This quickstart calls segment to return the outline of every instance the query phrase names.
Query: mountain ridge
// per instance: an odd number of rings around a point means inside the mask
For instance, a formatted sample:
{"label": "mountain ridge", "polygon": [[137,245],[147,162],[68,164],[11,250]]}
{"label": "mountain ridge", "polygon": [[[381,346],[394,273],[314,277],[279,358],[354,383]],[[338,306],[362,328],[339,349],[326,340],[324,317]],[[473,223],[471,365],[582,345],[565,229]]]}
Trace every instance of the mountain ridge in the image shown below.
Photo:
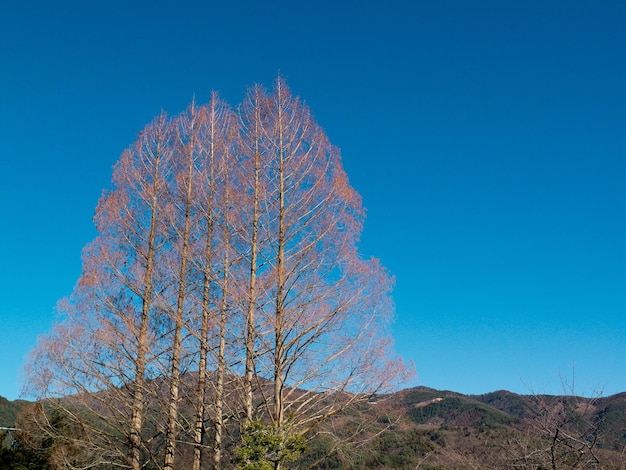
{"label": "mountain ridge", "polygon": [[[626,391],[605,397],[584,397],[573,395],[521,395],[503,389],[479,395],[467,395],[449,390],[439,390],[423,386],[418,386],[374,397],[321,426],[309,441],[308,450],[294,468],[346,468],[350,469],[391,468],[461,469],[466,468],[500,469],[511,466],[522,469],[552,468],[577,469],[597,468],[612,469],[624,468],[626,451]],[[34,403],[23,400],[10,401],[0,396],[0,427],[20,427],[20,414]],[[559,467],[548,467],[551,452],[561,459]],[[338,440],[345,440],[344,448],[329,440],[331,429]],[[6,455],[8,435],[0,434]],[[350,435],[355,422],[359,431]],[[558,436],[563,435],[574,436],[570,441]],[[596,460],[582,460],[590,454]]]}

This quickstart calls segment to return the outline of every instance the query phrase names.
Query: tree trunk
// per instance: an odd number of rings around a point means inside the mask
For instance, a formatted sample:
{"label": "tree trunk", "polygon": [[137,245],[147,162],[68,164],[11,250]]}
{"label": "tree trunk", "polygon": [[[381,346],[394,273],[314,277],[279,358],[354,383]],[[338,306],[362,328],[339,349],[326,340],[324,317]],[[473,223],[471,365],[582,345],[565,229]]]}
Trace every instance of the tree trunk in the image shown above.
{"label": "tree trunk", "polygon": [[[178,133],[189,131],[190,142],[186,145],[182,142],[183,139],[179,136],[181,143],[181,153],[187,157],[186,178],[182,177],[183,187],[183,228],[179,238],[182,245],[180,257],[180,265],[176,309],[174,319],[174,333],[172,349],[170,393],[166,434],[166,442],[164,470],[172,470],[174,466],[176,445],[178,430],[178,412],[180,385],[180,368],[182,341],[182,332],[184,321],[184,308],[187,284],[186,280],[189,251],[192,197],[194,174],[194,157],[196,142],[197,111],[194,103],[192,103],[189,112],[189,129],[184,123]],[[179,215],[173,213],[174,232],[179,232],[175,229]]]}
{"label": "tree trunk", "polygon": [[214,449],[213,461],[215,469],[219,469],[221,464],[224,424],[224,403],[225,395],[224,384],[226,369],[225,355],[226,351],[226,341],[229,287],[230,247],[229,193],[230,185],[228,168],[229,162],[225,160],[224,165],[225,174],[224,179],[224,199],[223,203],[224,213],[224,236],[223,243],[224,257],[222,287],[222,294],[220,306],[219,335],[218,358],[218,366],[216,382],[215,413],[215,426]]}
{"label": "tree trunk", "polygon": [[253,169],[252,200],[253,208],[251,226],[250,255],[250,265],[248,299],[245,326],[245,345],[246,349],[244,387],[244,402],[245,416],[243,427],[251,423],[253,418],[253,377],[256,333],[255,322],[255,313],[257,306],[257,296],[256,292],[257,286],[258,250],[260,172],[261,159],[259,143],[260,135],[260,105],[259,100],[260,92],[257,88],[254,93],[253,124],[253,137],[254,141],[253,154]]}
{"label": "tree trunk", "polygon": [[135,364],[135,377],[133,385],[131,412],[131,419],[129,429],[129,449],[128,454],[130,467],[134,470],[138,470],[142,467],[141,456],[144,394],[146,377],[145,372],[147,360],[149,319],[152,300],[153,284],[153,277],[155,250],[156,228],[159,215],[158,187],[161,176],[160,172],[161,146],[162,133],[166,130],[165,116],[161,115],[155,128],[157,141],[155,157],[150,206],[150,221],[145,260],[146,264],[142,294],[142,308],[137,343],[137,356]]}
{"label": "tree trunk", "polygon": [[281,429],[284,418],[283,390],[284,384],[284,334],[283,330],[284,312],[285,278],[285,173],[283,134],[283,117],[282,82],[278,80],[276,101],[278,120],[278,181],[279,185],[278,196],[279,200],[278,217],[278,232],[276,269],[277,273],[276,286],[275,339],[275,346],[274,355],[275,359],[274,370],[274,423],[277,428]]}
{"label": "tree trunk", "polygon": [[208,169],[205,165],[205,175],[207,182],[208,196],[204,210],[204,218],[206,222],[206,237],[204,251],[203,282],[201,308],[201,322],[199,344],[199,363],[196,405],[196,414],[194,430],[194,453],[192,470],[200,470],[203,452],[202,441],[204,433],[204,424],[206,407],[205,405],[207,385],[207,359],[209,351],[208,339],[209,327],[211,286],[212,276],[213,252],[212,248],[214,224],[214,197],[216,186],[214,179],[216,120],[215,114],[216,96],[212,95],[210,107],[209,150],[207,158]]}

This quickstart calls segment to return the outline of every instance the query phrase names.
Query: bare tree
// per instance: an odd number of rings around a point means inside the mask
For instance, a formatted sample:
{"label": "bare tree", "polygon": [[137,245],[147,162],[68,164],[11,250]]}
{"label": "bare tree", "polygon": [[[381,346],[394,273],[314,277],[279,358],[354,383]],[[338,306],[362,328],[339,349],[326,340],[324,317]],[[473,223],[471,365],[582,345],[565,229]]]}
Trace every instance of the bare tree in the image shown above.
{"label": "bare tree", "polygon": [[151,374],[150,365],[158,354],[158,320],[154,314],[159,308],[158,292],[163,284],[163,277],[157,266],[165,245],[164,204],[167,199],[165,185],[171,152],[169,123],[163,113],[141,133],[136,143],[124,153],[115,168],[113,177],[114,189],[103,196],[96,211],[95,221],[100,234],[83,252],[83,272],[72,296],[59,304],[59,309],[66,317],[65,323],[59,324],[48,337],[42,339],[32,355],[29,371],[31,393],[42,398],[72,397],[65,400],[49,400],[47,409],[63,410],[66,418],[84,427],[89,425],[99,432],[87,433],[89,445],[107,449],[100,455],[113,462],[125,461],[119,457],[124,451],[126,465],[134,470],[141,468],[150,454],[142,435],[145,421],[144,408],[150,397],[148,382]]}
{"label": "bare tree", "polygon": [[240,180],[251,196],[242,206],[243,210],[249,213],[248,219],[244,218],[244,225],[248,221],[248,227],[242,227],[242,233],[250,245],[243,250],[249,251],[249,271],[247,295],[245,297],[247,301],[244,306],[245,318],[245,364],[243,386],[245,417],[244,426],[252,422],[254,416],[253,405],[254,364],[256,336],[256,312],[258,308],[257,281],[259,266],[260,225],[261,179],[263,168],[262,126],[261,113],[263,112],[266,95],[260,86],[256,86],[249,90],[246,98],[241,107],[241,121],[240,148],[243,155]]}
{"label": "bare tree", "polygon": [[233,282],[231,268],[234,263],[233,256],[233,237],[237,230],[236,225],[237,221],[234,212],[235,191],[233,177],[236,161],[232,154],[236,122],[229,110],[224,110],[222,117],[225,124],[224,143],[218,164],[220,179],[220,210],[221,214],[220,253],[221,280],[219,287],[221,292],[217,333],[216,355],[217,365],[215,389],[215,403],[213,460],[214,468],[218,469],[221,467],[223,448],[223,437],[226,425],[224,415],[227,405],[226,400],[228,393],[226,381],[229,369],[227,350],[227,343],[233,343],[227,339],[233,336],[230,326],[234,323],[230,317],[234,313],[232,307],[232,290],[231,286]]}
{"label": "bare tree", "polygon": [[[174,151],[177,156],[172,165],[174,172],[171,182],[170,195],[173,200],[170,208],[173,254],[179,263],[176,293],[172,294],[176,300],[173,315],[173,329],[169,380],[170,386],[166,432],[164,470],[170,470],[174,467],[176,443],[178,438],[179,428],[178,414],[180,387],[181,359],[186,312],[185,308],[189,303],[187,293],[189,289],[188,275],[191,253],[192,234],[197,221],[194,211],[197,188],[197,169],[199,162],[204,156],[202,150],[200,129],[202,128],[206,110],[192,102],[188,110],[175,119],[176,130],[175,135]],[[173,266],[172,271],[177,271]]]}
{"label": "bare tree", "polygon": [[282,79],[278,78],[273,91],[263,101],[261,124],[262,145],[267,156],[263,174],[264,190],[259,219],[264,225],[268,237],[259,253],[266,268],[262,274],[273,282],[261,295],[259,312],[264,330],[258,332],[261,348],[254,356],[256,373],[271,380],[272,386],[265,396],[266,407],[274,426],[280,429],[289,421],[294,432],[306,433],[318,423],[349,405],[376,392],[387,390],[404,377],[405,366],[391,356],[389,338],[385,333],[385,326],[391,320],[392,304],[389,296],[392,280],[376,260],[364,260],[359,257],[356,244],[362,226],[363,214],[360,197],[348,183],[337,149],[331,146],[323,131],[314,121],[307,107],[292,95]]}
{"label": "bare tree", "polygon": [[[74,423],[104,430],[80,441],[109,463],[138,470],[148,463],[169,470],[181,465],[181,442],[193,446],[192,469],[199,470],[206,447],[203,437],[207,428],[213,432],[213,467],[223,466],[224,442],[230,421],[242,431],[254,421],[265,420],[286,442],[311,433],[319,424],[354,403],[368,399],[372,394],[389,391],[411,371],[394,355],[387,327],[394,314],[390,295],[393,279],[376,259],[362,259],[357,246],[364,218],[360,196],[350,185],[341,164],[341,158],[307,108],[278,77],[271,93],[260,87],[250,88],[237,116],[214,94],[206,107],[194,104],[173,120],[160,115],[121,157],[113,175],[113,189],[104,195],[95,213],[99,236],[85,250],[83,272],[73,295],[62,306],[66,319],[34,352],[32,367],[46,372],[41,378],[31,377],[38,397],[74,397],[57,401]],[[184,372],[197,369],[197,380],[191,388]]]}
{"label": "bare tree", "polygon": [[598,446],[603,430],[603,413],[598,408],[602,393],[595,393],[590,397],[582,397],[577,395],[575,390],[574,371],[570,379],[562,378],[563,395],[559,396],[532,394],[533,406],[536,416],[529,420],[528,432],[518,435],[511,443],[511,467],[534,470],[538,468],[554,470],[590,470],[612,468],[602,457]]}
{"label": "bare tree", "polygon": [[218,215],[219,194],[221,190],[221,162],[225,159],[226,149],[230,144],[227,138],[227,120],[223,116],[230,112],[225,104],[219,100],[217,94],[213,93],[206,111],[206,119],[203,126],[201,139],[204,150],[204,156],[199,169],[200,191],[195,202],[203,223],[199,227],[201,233],[198,234],[198,251],[195,257],[195,263],[200,273],[201,287],[201,299],[199,303],[200,322],[198,332],[198,382],[196,400],[196,412],[194,428],[194,447],[193,470],[199,470],[201,466],[203,447],[202,443],[207,415],[207,369],[213,346],[209,341],[209,331],[215,322],[211,310],[214,303],[213,294],[218,270],[216,257],[218,238],[214,235],[219,226],[216,222]]}

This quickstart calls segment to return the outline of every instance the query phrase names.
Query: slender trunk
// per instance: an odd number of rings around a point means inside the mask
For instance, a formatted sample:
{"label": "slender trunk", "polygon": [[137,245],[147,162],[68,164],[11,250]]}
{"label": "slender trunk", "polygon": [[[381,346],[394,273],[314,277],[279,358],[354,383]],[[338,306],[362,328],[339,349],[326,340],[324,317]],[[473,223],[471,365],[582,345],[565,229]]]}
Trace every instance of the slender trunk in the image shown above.
{"label": "slender trunk", "polygon": [[138,470],[142,467],[141,456],[144,394],[145,386],[145,372],[147,360],[149,319],[152,297],[155,248],[156,229],[158,212],[157,189],[157,181],[159,177],[159,156],[157,151],[157,157],[152,192],[150,226],[147,244],[146,267],[142,293],[142,310],[139,328],[137,357],[135,363],[135,378],[133,386],[133,394],[132,398],[128,456],[129,463],[132,470]]}
{"label": "slender trunk", "polygon": [[146,273],[146,278],[144,282],[142,309],[138,339],[139,340],[137,357],[135,365],[135,380],[133,386],[133,394],[132,401],[128,456],[130,465],[133,470],[139,470],[141,466],[141,436],[143,421],[143,409],[145,382],[145,374],[147,350],[147,335],[150,305],[152,268],[153,260],[152,255],[153,247],[151,241],[154,241],[154,231],[151,226]]}
{"label": "slender trunk", "polygon": [[256,296],[257,267],[258,247],[259,201],[260,154],[259,143],[259,111],[258,104],[254,112],[255,116],[255,132],[254,167],[253,205],[250,265],[249,292],[249,296],[246,320],[246,355],[244,389],[245,404],[245,416],[244,427],[252,421],[253,415],[253,395],[252,388],[254,365],[254,345],[256,337],[255,324]]}
{"label": "slender trunk", "polygon": [[206,388],[207,368],[209,311],[210,285],[211,276],[210,272],[211,248],[211,244],[213,225],[212,220],[209,218],[207,222],[207,239],[205,251],[205,269],[203,281],[202,308],[202,315],[200,333],[200,340],[199,363],[197,393],[196,416],[194,430],[194,453],[192,466],[192,470],[200,470],[202,457],[202,444],[204,425]]}
{"label": "slender trunk", "polygon": [[223,278],[223,288],[220,309],[219,338],[218,361],[218,367],[216,381],[215,420],[215,426],[214,449],[213,460],[215,468],[219,470],[221,461],[224,421],[223,415],[224,399],[224,384],[226,367],[225,360],[225,351],[226,347],[225,340],[227,312],[227,302],[229,275],[229,259],[228,252],[230,243],[226,242],[225,250],[226,250]]}
{"label": "slender trunk", "polygon": [[193,179],[194,125],[195,109],[192,103],[191,114],[191,139],[188,157],[187,179],[185,187],[185,198],[183,231],[181,235],[183,244],[182,249],[179,276],[179,282],[175,318],[174,335],[172,349],[171,378],[166,442],[164,470],[172,470],[174,465],[177,434],[180,381],[180,366],[182,343],[182,331],[184,319],[184,306],[186,290],[186,278],[188,258],[191,206]]}
{"label": "slender trunk", "polygon": [[[185,249],[183,249],[183,260],[181,263],[181,276],[178,295],[173,344],[172,353],[171,376],[168,418],[166,433],[166,444],[164,470],[172,470],[174,464],[175,450],[177,431],[178,408],[180,381],[180,361],[181,353],[183,313],[185,284],[186,256]],[[185,240],[184,245],[188,243]]]}
{"label": "slender trunk", "polygon": [[229,256],[230,249],[229,216],[229,190],[228,157],[227,153],[222,161],[224,173],[223,181],[224,189],[224,198],[223,202],[224,218],[223,224],[224,242],[224,257],[223,272],[222,293],[220,307],[219,329],[218,364],[216,383],[215,410],[215,427],[213,463],[215,469],[219,469],[221,464],[224,423],[223,413],[224,401],[224,383],[226,366],[225,363],[225,352],[226,346],[225,341],[226,331],[227,305],[229,286],[229,265],[230,261]]}
{"label": "slender trunk", "polygon": [[212,276],[211,266],[212,260],[213,222],[213,197],[215,189],[214,174],[215,146],[215,114],[214,105],[212,101],[211,108],[210,135],[211,140],[208,158],[209,170],[208,180],[209,189],[206,213],[207,228],[204,261],[202,304],[202,315],[200,333],[200,345],[196,413],[194,436],[194,454],[192,466],[192,470],[200,470],[202,458],[202,442],[204,431],[205,406],[207,369],[209,317],[210,287]]}
{"label": "slender trunk", "polygon": [[277,272],[276,310],[275,317],[275,351],[274,374],[274,395],[275,399],[273,417],[274,423],[279,429],[282,425],[284,418],[283,390],[284,384],[284,353],[283,349],[284,343],[283,332],[284,310],[285,276],[285,181],[282,111],[282,104],[281,90],[279,81],[277,90],[278,134],[278,176],[279,186],[278,239],[276,268]]}

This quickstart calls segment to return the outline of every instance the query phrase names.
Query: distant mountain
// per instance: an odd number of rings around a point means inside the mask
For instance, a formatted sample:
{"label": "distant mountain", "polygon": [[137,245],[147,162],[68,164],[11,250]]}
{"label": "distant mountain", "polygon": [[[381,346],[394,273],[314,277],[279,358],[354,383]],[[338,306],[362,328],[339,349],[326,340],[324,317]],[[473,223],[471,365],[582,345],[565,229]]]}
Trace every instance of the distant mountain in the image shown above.
{"label": "distant mountain", "polygon": [[[441,391],[425,387],[417,387],[382,396],[377,396],[346,411],[319,427],[308,443],[308,449],[294,468],[331,469],[428,469],[432,470],[477,468],[489,470],[512,468],[527,470],[543,468],[574,469],[624,469],[626,462],[626,392],[606,397],[588,398],[572,396],[520,395],[503,390],[481,395],[465,395],[451,391]],[[13,426],[18,420],[18,413],[29,403],[22,401],[12,402],[0,397],[0,426]],[[25,468],[39,468],[26,460],[21,462]],[[4,458],[8,459],[5,440]]]}
{"label": "distant mountain", "polygon": [[514,393],[504,390],[494,392],[476,396],[475,399],[498,410],[520,419],[534,417],[533,405],[529,400],[527,396],[518,395]]}
{"label": "distant mountain", "polygon": [[343,453],[351,456],[331,465],[312,468],[332,468],[465,469],[469,468],[492,469],[516,468],[525,470],[550,469],[626,469],[626,393],[600,398],[588,398],[572,396],[518,395],[504,390],[477,396],[417,387],[373,400],[360,412],[361,419],[387,424],[386,428],[379,428],[379,432],[364,445],[355,444],[359,451]]}
{"label": "distant mountain", "polygon": [[[477,400],[518,419],[528,421],[533,420],[537,421],[544,415],[553,415],[563,414],[563,408],[578,412],[588,423],[595,423],[602,435],[602,439],[597,442],[600,447],[617,451],[623,451],[626,447],[626,392],[606,397],[599,397],[587,398],[575,396],[525,395],[519,395],[506,391],[500,391],[474,397]],[[561,419],[568,419],[565,415]]]}
{"label": "distant mountain", "polygon": [[[389,404],[401,414],[404,421],[409,420],[416,426],[411,430],[431,439],[433,450],[410,462],[395,468],[408,468],[419,461],[428,462],[435,468],[506,468],[510,467],[526,469],[549,468],[570,469],[625,468],[626,432],[626,393],[605,397],[588,398],[573,396],[519,395],[503,390],[477,396],[464,395],[454,392],[419,387],[396,393],[388,398]],[[409,451],[398,449],[398,454],[406,455]]]}

